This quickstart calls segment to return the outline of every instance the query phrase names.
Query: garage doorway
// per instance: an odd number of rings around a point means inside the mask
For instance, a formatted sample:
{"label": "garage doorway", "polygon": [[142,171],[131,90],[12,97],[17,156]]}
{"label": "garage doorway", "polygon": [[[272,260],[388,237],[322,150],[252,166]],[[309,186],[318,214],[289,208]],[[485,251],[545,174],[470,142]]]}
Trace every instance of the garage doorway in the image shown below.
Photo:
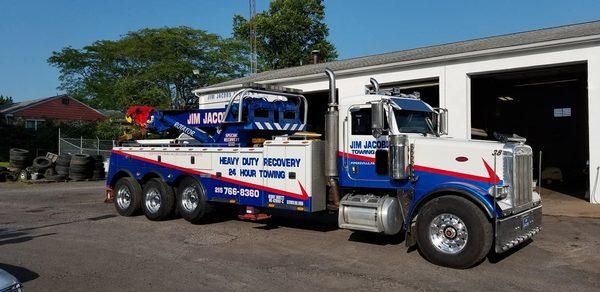
{"label": "garage doorway", "polygon": [[589,150],[587,72],[587,63],[548,67],[471,76],[471,133],[473,139],[497,140],[494,133],[515,134],[527,138],[527,142],[534,150],[534,176],[537,181],[539,174],[539,152],[542,151],[542,187],[548,189],[580,198],[584,198],[589,189],[588,168]]}
{"label": "garage doorway", "polygon": [[[307,100],[308,106],[307,127],[307,131],[318,133],[323,135],[322,138],[325,139],[325,115],[327,111],[329,98],[329,90],[323,90],[319,91],[306,92],[302,93]],[[301,111],[305,111],[302,108]],[[337,95],[337,89],[336,92]]]}

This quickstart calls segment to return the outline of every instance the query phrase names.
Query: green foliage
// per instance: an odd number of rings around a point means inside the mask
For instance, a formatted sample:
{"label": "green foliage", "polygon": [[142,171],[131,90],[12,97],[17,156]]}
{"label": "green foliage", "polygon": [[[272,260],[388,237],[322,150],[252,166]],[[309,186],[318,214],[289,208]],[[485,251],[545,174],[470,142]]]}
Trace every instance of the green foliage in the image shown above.
{"label": "green foliage", "polygon": [[257,50],[260,70],[270,70],[312,63],[311,50],[320,50],[319,56],[322,61],[329,61],[337,59],[337,53],[334,46],[325,39],[329,33],[327,25],[323,22],[324,18],[324,6],[322,0],[272,0],[268,10],[258,14],[250,21],[240,15],[234,15],[233,24],[234,37],[249,43],[250,30],[252,25],[256,26],[257,40]]}
{"label": "green foliage", "polygon": [[0,94],[0,108],[5,107],[3,106],[8,106],[14,103],[13,100],[14,99],[10,96],[5,96]]}
{"label": "green foliage", "polygon": [[[186,27],[167,27],[154,29],[143,29],[128,33],[116,41],[101,40],[80,49],[67,47],[53,53],[48,62],[60,70],[60,89],[67,91],[70,95],[84,101],[97,108],[110,109],[125,109],[131,105],[140,104],[162,107],[179,107],[192,97],[191,90],[243,75],[247,70],[244,62],[247,53],[245,45],[236,40],[222,38],[217,35]],[[199,77],[192,74],[195,69],[200,71]]]}
{"label": "green foliage", "polygon": [[111,116],[104,120],[97,122],[95,128],[95,133],[98,138],[104,140],[116,140],[123,134],[125,130],[122,126],[121,122],[122,118],[122,114],[121,117],[117,116]]}

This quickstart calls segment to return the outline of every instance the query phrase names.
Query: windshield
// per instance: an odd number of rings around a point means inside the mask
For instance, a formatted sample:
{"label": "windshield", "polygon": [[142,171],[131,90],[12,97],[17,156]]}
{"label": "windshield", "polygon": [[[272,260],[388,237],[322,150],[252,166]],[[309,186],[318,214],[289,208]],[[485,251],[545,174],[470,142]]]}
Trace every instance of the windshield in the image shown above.
{"label": "windshield", "polygon": [[426,118],[431,118],[432,114],[428,112],[419,111],[399,110],[395,110],[395,116],[398,127],[399,132],[404,133],[419,133],[424,134],[431,133],[431,131],[427,125]]}

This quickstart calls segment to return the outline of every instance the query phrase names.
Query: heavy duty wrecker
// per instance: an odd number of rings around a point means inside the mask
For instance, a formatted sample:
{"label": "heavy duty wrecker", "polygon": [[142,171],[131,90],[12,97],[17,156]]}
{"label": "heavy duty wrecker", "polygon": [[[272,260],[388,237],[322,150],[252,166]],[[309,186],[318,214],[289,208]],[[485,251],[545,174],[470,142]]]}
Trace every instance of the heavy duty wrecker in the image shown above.
{"label": "heavy duty wrecker", "polygon": [[283,88],[274,88],[253,84],[234,92],[209,92],[201,96],[198,110],[158,110],[146,107],[136,109],[143,118],[137,117],[150,132],[176,131],[182,133],[175,139],[139,140],[112,150],[107,181],[108,193],[120,215],[129,216],[142,209],[147,218],[160,221],[176,211],[188,221],[197,222],[206,217],[216,204],[231,204],[247,207],[243,219],[266,219],[273,210],[309,213],[337,213],[339,228],[393,235],[403,232],[408,246],[417,245],[429,262],[462,269],[477,264],[491,251],[502,253],[524,242],[540,231],[542,217],[540,196],[535,192],[532,173],[532,150],[521,137],[505,137],[499,142],[447,138],[447,110],[433,108],[415,96],[401,94],[397,96],[381,94],[376,80],[372,79],[373,91],[364,95],[344,98],[338,103],[334,72],[326,69],[330,87],[324,133],[305,133],[310,107],[300,91]]}

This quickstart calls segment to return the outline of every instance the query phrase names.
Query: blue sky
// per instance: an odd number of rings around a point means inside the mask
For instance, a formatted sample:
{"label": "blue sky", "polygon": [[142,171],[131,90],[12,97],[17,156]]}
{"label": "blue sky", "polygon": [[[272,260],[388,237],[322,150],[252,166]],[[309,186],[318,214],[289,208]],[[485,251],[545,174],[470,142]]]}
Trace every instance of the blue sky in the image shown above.
{"label": "blue sky", "polygon": [[[248,0],[104,0],[100,1],[78,0],[29,1],[25,0],[0,0],[0,94],[11,95],[17,100],[50,96],[61,92],[56,88],[59,84],[57,71],[45,62],[53,51],[69,45],[78,48],[100,39],[116,39],[125,32],[141,28],[185,25],[228,36],[231,32],[233,14],[248,15]],[[353,57],[508,33],[589,21],[600,20],[600,0],[576,1],[510,1],[506,0],[486,1],[392,1],[326,0],[326,22],[330,28],[329,40],[335,44],[342,59]],[[257,0],[258,11],[268,7],[268,0]]]}

